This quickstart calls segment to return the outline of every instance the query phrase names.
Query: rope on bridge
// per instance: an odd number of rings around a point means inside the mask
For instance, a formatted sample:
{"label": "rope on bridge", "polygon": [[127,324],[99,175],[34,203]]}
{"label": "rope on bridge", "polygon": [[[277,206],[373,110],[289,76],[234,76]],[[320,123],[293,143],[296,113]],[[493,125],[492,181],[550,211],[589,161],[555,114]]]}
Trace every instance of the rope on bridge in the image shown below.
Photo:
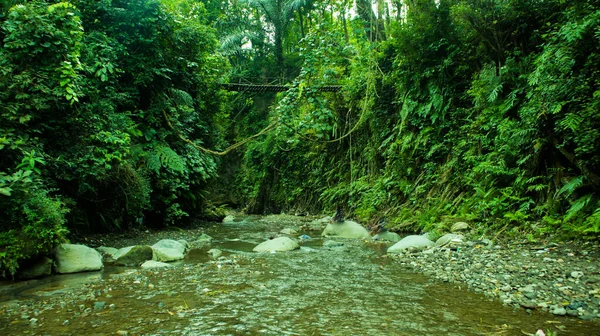
{"label": "rope on bridge", "polygon": [[[251,92],[283,92],[289,90],[289,86],[279,85],[262,85],[256,84],[226,83],[221,84],[223,89],[228,91]],[[319,87],[315,90],[322,92],[336,92],[340,90],[343,86],[333,85],[328,85]]]}
{"label": "rope on bridge", "polygon": [[228,147],[223,151],[215,151],[198,145],[193,142],[184,136],[178,131],[174,128],[167,113],[163,109],[163,114],[168,125],[177,135],[181,140],[191,145],[195,148],[206,153],[221,156],[225,155],[241,146],[242,146],[249,142],[255,138],[260,136],[274,129],[277,125],[279,121],[277,119],[270,124],[259,132],[247,138]]}
{"label": "rope on bridge", "polygon": [[[163,110],[164,117],[170,129],[175,132],[180,139],[197,149],[206,153],[221,156],[223,156],[256,138],[271,131],[277,127],[280,121],[278,116],[273,122],[257,133],[228,147],[222,151],[215,151],[198,145],[183,135],[174,128],[167,113]],[[280,92],[289,90],[288,86],[276,85],[264,85],[242,84],[222,84],[225,90],[234,91],[272,92]],[[358,120],[350,130],[345,134],[337,138],[330,140],[324,140],[307,136],[302,134],[294,127],[284,122],[281,122],[283,125],[291,129],[302,138],[313,142],[330,143],[339,142],[352,134],[362,124],[367,108],[367,101],[365,97],[365,102]],[[318,91],[327,92],[336,92],[340,90],[342,86],[324,86],[317,89]],[[367,96],[370,87],[371,86],[367,85]]]}

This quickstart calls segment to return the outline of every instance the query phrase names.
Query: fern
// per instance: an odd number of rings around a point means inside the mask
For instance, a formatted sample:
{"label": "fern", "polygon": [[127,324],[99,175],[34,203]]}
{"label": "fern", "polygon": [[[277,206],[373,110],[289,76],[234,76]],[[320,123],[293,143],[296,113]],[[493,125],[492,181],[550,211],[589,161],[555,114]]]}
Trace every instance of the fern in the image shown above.
{"label": "fern", "polygon": [[591,193],[576,200],[567,211],[565,216],[565,220],[570,220],[579,213],[579,211],[585,207],[589,202],[592,197]]}
{"label": "fern", "polygon": [[560,123],[560,127],[561,126],[566,129],[570,129],[571,131],[575,132],[580,129],[581,129],[581,125],[583,121],[582,117],[577,115],[574,113],[567,113],[565,117]]}
{"label": "fern", "polygon": [[146,162],[146,167],[150,170],[157,172],[162,167],[178,172],[184,171],[185,165],[184,161],[178,154],[169,147],[165,145],[157,145],[154,150],[147,155]]}
{"label": "fern", "polygon": [[584,176],[581,176],[574,178],[566,184],[556,193],[554,197],[555,199],[559,197],[563,194],[566,194],[565,198],[567,198],[572,195],[575,190],[580,187],[583,183]]}
{"label": "fern", "polygon": [[171,98],[175,103],[176,105],[181,106],[185,106],[192,107],[194,104],[194,100],[192,96],[187,92],[179,89],[171,88],[170,90]]}

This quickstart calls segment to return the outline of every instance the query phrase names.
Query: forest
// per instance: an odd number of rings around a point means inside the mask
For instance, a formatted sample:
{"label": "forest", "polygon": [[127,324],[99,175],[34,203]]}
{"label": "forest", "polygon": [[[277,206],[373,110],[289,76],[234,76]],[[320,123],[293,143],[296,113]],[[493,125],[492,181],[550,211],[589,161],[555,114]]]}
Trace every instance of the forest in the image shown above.
{"label": "forest", "polygon": [[[47,253],[74,234],[178,226],[194,220],[220,220],[228,208],[251,213],[331,214],[338,208],[367,227],[384,219],[390,230],[411,232],[440,231],[458,220],[469,222],[485,237],[526,237],[531,240],[550,235],[571,239],[599,239],[600,228],[600,0],[174,0],[4,0],[0,6],[0,273],[14,274],[22,262]],[[236,92],[223,90],[227,82],[286,86],[283,92]],[[321,90],[328,86],[340,87],[336,92]]]}

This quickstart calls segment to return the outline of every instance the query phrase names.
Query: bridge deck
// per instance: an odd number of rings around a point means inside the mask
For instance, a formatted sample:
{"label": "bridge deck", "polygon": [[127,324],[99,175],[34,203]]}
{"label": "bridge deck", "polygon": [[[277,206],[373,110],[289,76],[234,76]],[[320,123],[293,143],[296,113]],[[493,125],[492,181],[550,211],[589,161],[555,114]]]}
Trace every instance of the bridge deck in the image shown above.
{"label": "bridge deck", "polygon": [[[252,92],[279,92],[288,91],[289,87],[281,85],[267,85],[245,84],[225,83],[221,85],[223,89],[229,91]],[[328,86],[324,86],[317,88],[318,91],[325,92],[336,92],[340,90],[341,86],[330,85]]]}

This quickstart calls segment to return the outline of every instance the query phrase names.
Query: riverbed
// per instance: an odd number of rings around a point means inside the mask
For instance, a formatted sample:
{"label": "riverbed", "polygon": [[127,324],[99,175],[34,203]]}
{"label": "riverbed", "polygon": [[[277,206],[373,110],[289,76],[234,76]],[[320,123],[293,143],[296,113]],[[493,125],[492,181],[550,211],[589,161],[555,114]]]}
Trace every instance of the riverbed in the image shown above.
{"label": "riverbed", "polygon": [[300,232],[313,238],[301,241],[301,249],[289,252],[259,254],[251,251],[255,245],[277,234],[283,227],[304,227],[302,219],[277,222],[263,220],[259,217],[245,217],[225,223],[215,223],[193,231],[174,231],[157,234],[155,240],[173,235],[174,239],[205,233],[213,237],[212,247],[224,251],[222,258],[212,261],[205,248],[191,251],[185,259],[169,269],[142,270],[137,268],[107,267],[101,272],[51,276],[43,279],[0,286],[0,334],[5,335],[342,335],[521,335],[534,334],[539,329],[559,335],[600,335],[600,326],[596,322],[557,316],[535,310],[529,312],[504,306],[500,302],[467,290],[465,286],[442,282],[411,271],[400,263],[384,254],[388,245],[361,241],[339,240],[343,245],[325,248],[317,230]]}

